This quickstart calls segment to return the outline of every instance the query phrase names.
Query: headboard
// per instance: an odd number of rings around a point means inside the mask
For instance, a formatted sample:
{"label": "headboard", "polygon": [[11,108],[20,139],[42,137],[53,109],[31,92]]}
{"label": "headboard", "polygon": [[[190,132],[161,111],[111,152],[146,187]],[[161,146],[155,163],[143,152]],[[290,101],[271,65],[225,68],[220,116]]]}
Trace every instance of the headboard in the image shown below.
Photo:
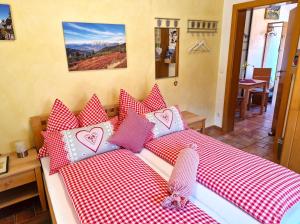
{"label": "headboard", "polygon": [[[46,130],[47,122],[49,115],[43,115],[39,116],[35,116],[30,118],[30,123],[33,133],[33,139],[34,147],[37,149],[41,148],[43,144],[43,138],[41,134],[41,132]],[[119,114],[119,106],[117,105],[110,105],[108,106],[104,106],[105,110],[109,117],[111,117],[115,116]],[[75,112],[73,113],[77,115],[80,112]]]}

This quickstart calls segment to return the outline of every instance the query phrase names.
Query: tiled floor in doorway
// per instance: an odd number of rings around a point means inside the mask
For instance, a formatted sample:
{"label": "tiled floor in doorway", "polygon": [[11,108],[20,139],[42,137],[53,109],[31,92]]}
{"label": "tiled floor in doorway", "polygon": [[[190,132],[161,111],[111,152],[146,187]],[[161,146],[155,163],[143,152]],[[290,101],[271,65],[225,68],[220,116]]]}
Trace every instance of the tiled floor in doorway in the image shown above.
{"label": "tiled floor in doorway", "polygon": [[268,136],[268,132],[270,132],[272,124],[273,112],[274,108],[269,104],[267,111],[261,115],[259,113],[259,108],[257,107],[251,108],[247,113],[246,119],[242,120],[237,116],[235,120],[235,124],[234,131],[229,133],[225,134],[219,129],[215,127],[210,127],[206,129],[206,134],[211,136],[223,142],[245,151],[275,162],[278,162],[274,155],[273,151],[274,137]]}

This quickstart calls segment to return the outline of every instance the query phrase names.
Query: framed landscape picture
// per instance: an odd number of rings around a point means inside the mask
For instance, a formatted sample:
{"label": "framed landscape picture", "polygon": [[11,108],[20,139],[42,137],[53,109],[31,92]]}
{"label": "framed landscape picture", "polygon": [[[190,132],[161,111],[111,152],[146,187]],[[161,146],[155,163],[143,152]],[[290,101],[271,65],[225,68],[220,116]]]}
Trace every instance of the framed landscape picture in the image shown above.
{"label": "framed landscape picture", "polygon": [[100,69],[126,68],[127,66],[126,46],[125,35],[125,25],[121,24],[106,24],[90,23],[68,22],[63,22],[63,28],[68,67],[69,71],[97,70]]}
{"label": "framed landscape picture", "polygon": [[11,15],[10,6],[6,4],[0,4],[0,40],[15,40],[15,38],[12,21]]}

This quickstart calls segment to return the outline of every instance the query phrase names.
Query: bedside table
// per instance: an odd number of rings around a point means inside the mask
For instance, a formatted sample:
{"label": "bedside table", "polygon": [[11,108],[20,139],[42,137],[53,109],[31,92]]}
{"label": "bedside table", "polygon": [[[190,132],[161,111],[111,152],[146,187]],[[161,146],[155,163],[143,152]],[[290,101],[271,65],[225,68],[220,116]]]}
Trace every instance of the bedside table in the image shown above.
{"label": "bedside table", "polygon": [[188,111],[182,111],[182,115],[183,119],[187,122],[188,126],[192,129],[200,132],[204,134],[205,132],[205,124],[206,118],[193,113]]}
{"label": "bedside table", "polygon": [[39,196],[40,201],[43,212],[47,209],[46,204],[44,188],[41,171],[41,166],[40,162],[37,158],[37,153],[35,149],[29,149],[28,152],[28,156],[24,158],[17,158],[16,152],[9,154],[9,164],[8,172],[0,175],[0,209],[14,204],[34,197]]}

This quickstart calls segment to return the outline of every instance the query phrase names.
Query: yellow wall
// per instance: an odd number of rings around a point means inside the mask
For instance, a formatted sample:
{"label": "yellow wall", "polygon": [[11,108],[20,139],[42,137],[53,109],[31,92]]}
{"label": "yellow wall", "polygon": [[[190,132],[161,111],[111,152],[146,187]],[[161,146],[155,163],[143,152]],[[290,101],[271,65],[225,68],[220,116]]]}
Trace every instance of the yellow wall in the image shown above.
{"label": "yellow wall", "polygon": [[[220,29],[217,35],[205,37],[211,49],[211,53],[202,53],[190,55],[187,50],[197,39],[204,37],[189,34],[186,31],[187,19],[212,19],[221,21],[223,0],[187,0],[183,1],[169,0],[88,0],[42,0],[2,0],[1,3],[7,3],[11,5],[13,23],[16,36],[16,41],[0,41],[0,115],[0,153],[8,152],[13,150],[12,142],[16,140],[26,140],[30,146],[32,138],[29,123],[29,117],[49,112],[55,98],[59,98],[73,110],[79,110],[94,92],[99,96],[103,104],[117,103],[120,88],[124,88],[137,98],[143,98],[155,81],[154,73],[155,69],[154,52],[154,30],[155,22],[154,17],[171,17],[180,18],[180,50],[178,87],[173,86],[174,79],[166,79],[157,81],[169,105],[178,104],[183,109],[188,109],[208,117],[208,124],[213,124],[214,116],[215,98],[219,49]],[[126,25],[126,32],[128,68],[122,69],[75,72],[68,72],[62,28],[62,21],[112,23],[122,23]]]}

